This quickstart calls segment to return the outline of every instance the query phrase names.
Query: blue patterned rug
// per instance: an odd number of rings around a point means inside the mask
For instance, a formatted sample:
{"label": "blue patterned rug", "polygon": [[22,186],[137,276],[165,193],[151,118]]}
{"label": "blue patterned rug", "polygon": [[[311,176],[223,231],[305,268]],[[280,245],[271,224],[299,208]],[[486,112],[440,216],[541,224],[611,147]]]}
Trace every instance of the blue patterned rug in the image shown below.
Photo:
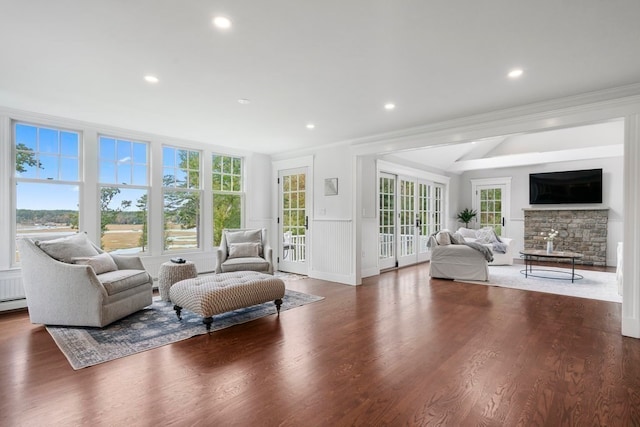
{"label": "blue patterned rug", "polygon": [[[152,305],[142,310],[103,328],[69,327],[61,327],[47,326],[46,328],[75,371],[76,370],[155,348],[206,333],[206,329],[201,317],[186,310],[182,311],[182,322],[177,319],[172,303],[162,301],[156,296]],[[266,303],[213,316],[212,332],[218,330],[276,313],[276,308],[273,302]],[[323,297],[308,294],[287,289],[280,312],[324,299]]]}

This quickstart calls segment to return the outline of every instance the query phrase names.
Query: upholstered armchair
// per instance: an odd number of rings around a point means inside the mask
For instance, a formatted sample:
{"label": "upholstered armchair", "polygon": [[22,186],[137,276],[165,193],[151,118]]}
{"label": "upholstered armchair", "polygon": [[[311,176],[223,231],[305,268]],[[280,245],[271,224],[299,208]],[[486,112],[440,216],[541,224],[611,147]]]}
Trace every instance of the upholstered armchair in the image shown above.
{"label": "upholstered armchair", "polygon": [[216,273],[239,271],[257,271],[273,275],[272,248],[268,242],[266,228],[260,229],[224,229],[222,233],[220,245],[217,251],[217,258]]}
{"label": "upholstered armchair", "polygon": [[82,232],[72,236],[59,239],[40,241],[24,238],[18,240],[22,276],[31,322],[52,325],[102,327],[152,304],[152,278],[145,270],[139,257],[108,254],[91,243]]}

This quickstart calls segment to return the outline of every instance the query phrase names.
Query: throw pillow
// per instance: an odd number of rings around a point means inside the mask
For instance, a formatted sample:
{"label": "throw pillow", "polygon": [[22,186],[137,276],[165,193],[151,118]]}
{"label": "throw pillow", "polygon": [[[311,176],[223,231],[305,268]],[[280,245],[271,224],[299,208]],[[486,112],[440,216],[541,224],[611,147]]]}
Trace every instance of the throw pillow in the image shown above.
{"label": "throw pillow", "polygon": [[259,255],[262,256],[262,229],[256,229],[254,230],[225,231],[225,236],[228,247],[230,248],[232,244],[237,243],[256,243],[260,244],[259,251]]}
{"label": "throw pillow", "polygon": [[460,233],[456,232],[450,236],[451,242],[453,244],[464,244],[466,243],[465,239]]}
{"label": "throw pillow", "polygon": [[464,238],[471,238],[475,239],[476,237],[476,230],[463,227],[461,227],[456,231]]}
{"label": "throw pillow", "polygon": [[479,243],[486,244],[490,244],[498,241],[497,237],[493,228],[491,227],[485,227],[476,231],[477,241]]}
{"label": "throw pillow", "polygon": [[88,265],[93,268],[93,269],[96,274],[100,274],[104,273],[119,270],[114,260],[109,254],[105,252],[92,257],[77,257],[73,259],[74,264]]}
{"label": "throw pillow", "polygon": [[261,244],[253,242],[251,243],[232,243],[229,247],[229,258],[236,258],[257,257],[259,256]]}
{"label": "throw pillow", "polygon": [[98,250],[95,248],[84,233],[78,233],[70,236],[56,239],[41,241],[36,241],[35,244],[41,248],[46,253],[53,258],[60,261],[68,263],[73,263],[73,258],[82,257],[91,257],[99,254]]}
{"label": "throw pillow", "polygon": [[449,245],[452,243],[451,241],[449,232],[445,231],[439,231],[436,236],[436,240],[439,245]]}

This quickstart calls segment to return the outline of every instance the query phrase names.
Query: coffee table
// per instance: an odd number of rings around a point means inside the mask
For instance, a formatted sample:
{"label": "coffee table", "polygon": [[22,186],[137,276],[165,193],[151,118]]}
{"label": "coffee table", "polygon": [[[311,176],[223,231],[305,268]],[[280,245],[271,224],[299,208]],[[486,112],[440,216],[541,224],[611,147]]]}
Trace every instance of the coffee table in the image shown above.
{"label": "coffee table", "polygon": [[[583,279],[582,275],[575,273],[575,261],[582,258],[584,254],[566,251],[553,251],[549,253],[545,250],[526,249],[519,252],[525,260],[525,269],[520,272],[527,277],[532,276],[530,277],[544,278],[558,280],[571,280],[572,284],[576,280]],[[571,259],[571,272],[557,269],[532,268],[534,267],[533,261],[536,260],[540,261],[542,259]],[[544,272],[553,272],[557,274],[566,275],[570,277],[563,277],[544,275]]]}

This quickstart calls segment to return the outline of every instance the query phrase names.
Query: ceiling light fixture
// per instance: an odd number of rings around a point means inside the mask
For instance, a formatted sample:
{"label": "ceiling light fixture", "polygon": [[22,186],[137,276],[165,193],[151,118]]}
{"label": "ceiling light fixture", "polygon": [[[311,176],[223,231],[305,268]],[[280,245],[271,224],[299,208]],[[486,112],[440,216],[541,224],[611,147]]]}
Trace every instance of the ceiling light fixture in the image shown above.
{"label": "ceiling light fixture", "polygon": [[240,98],[242,99],[238,99],[238,103],[243,104],[243,105],[250,104],[251,101],[250,100],[245,98]]}
{"label": "ceiling light fixture", "polygon": [[306,126],[307,129],[313,129],[315,128],[315,124],[311,123],[308,123]]}
{"label": "ceiling light fixture", "polygon": [[508,77],[513,79],[521,77],[523,74],[523,70],[519,68],[518,69],[514,69],[512,70],[508,73]]}
{"label": "ceiling light fixture", "polygon": [[230,19],[226,17],[222,16],[218,16],[213,18],[213,23],[217,28],[222,29],[228,29],[230,28],[232,24]]}
{"label": "ceiling light fixture", "polygon": [[156,76],[152,75],[146,75],[145,77],[144,75],[144,80],[148,82],[149,83],[154,83],[154,84],[159,82],[159,80]]}
{"label": "ceiling light fixture", "polygon": [[396,105],[393,103],[386,103],[384,106],[385,109],[388,110],[392,110],[396,108]]}

